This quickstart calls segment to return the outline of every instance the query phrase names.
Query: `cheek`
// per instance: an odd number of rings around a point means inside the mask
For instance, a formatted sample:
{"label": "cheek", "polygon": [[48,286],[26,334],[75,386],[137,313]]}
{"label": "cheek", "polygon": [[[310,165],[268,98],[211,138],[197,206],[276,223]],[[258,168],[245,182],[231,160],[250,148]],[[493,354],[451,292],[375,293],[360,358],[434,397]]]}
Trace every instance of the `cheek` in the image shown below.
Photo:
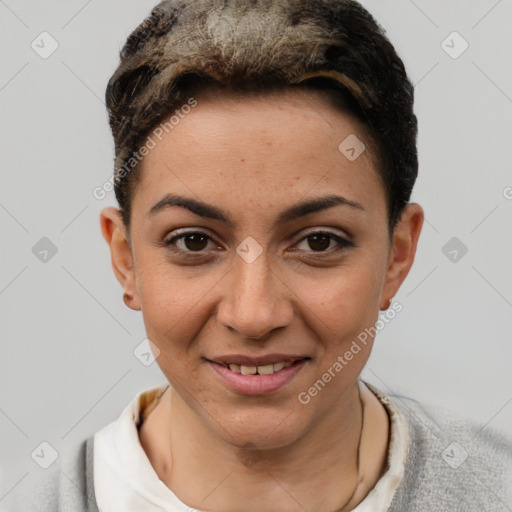
{"label": "cheek", "polygon": [[332,339],[334,344],[345,343],[350,336],[356,336],[369,325],[373,325],[377,318],[379,309],[382,276],[374,270],[375,266],[369,265],[354,265],[349,267],[341,268],[335,273],[331,272],[327,279],[312,279],[303,290],[301,297],[303,301],[315,314],[320,322],[325,328],[327,340]]}
{"label": "cheek", "polygon": [[177,358],[184,367],[195,346],[195,340],[200,337],[200,333],[212,312],[212,295],[221,281],[224,273],[213,270],[199,273],[200,269],[180,267],[171,264],[161,254],[148,252],[137,259],[137,270],[136,274],[137,290],[141,305],[143,319],[148,337],[160,348],[162,362],[167,357],[170,367],[176,366]]}
{"label": "cheek", "polygon": [[[331,276],[322,287],[318,280],[312,280],[309,292],[303,294],[304,302],[310,311],[309,324],[313,329],[322,346],[311,382],[303,390],[302,399],[310,397],[319,414],[325,413],[337,404],[345,391],[360,375],[369,358],[373,344],[372,329],[378,319],[381,273],[373,271],[371,265],[355,265],[350,268],[346,267],[335,277]],[[322,399],[317,401],[314,397],[321,394]]]}
{"label": "cheek", "polygon": [[[136,284],[147,334],[150,339],[159,346],[165,343],[170,339],[174,340],[173,345],[179,347],[181,337],[180,330],[186,322],[187,318],[194,310],[194,304],[198,300],[193,298],[198,294],[197,289],[195,294],[193,284],[188,284],[183,275],[173,270],[171,265],[160,258],[151,257],[151,254],[145,253],[137,256]],[[166,347],[166,352],[172,347]]]}

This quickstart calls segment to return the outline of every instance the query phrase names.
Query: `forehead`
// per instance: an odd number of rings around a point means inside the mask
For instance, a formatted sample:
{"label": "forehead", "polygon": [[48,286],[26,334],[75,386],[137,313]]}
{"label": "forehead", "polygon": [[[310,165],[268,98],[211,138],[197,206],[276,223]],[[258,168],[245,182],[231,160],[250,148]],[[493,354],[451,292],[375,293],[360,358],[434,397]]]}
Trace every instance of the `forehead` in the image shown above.
{"label": "forehead", "polygon": [[368,148],[363,125],[355,118],[337,109],[316,91],[286,90],[265,94],[243,94],[207,91],[195,97],[197,105],[169,130],[164,132],[154,148],[144,157],[141,174],[134,201],[147,210],[167,192],[184,193],[210,200],[219,204],[238,201],[246,205],[256,202],[266,209],[274,204],[297,200],[309,194],[341,193],[353,201],[366,202],[372,195],[374,203],[385,202],[384,190],[374,164],[373,154]]}

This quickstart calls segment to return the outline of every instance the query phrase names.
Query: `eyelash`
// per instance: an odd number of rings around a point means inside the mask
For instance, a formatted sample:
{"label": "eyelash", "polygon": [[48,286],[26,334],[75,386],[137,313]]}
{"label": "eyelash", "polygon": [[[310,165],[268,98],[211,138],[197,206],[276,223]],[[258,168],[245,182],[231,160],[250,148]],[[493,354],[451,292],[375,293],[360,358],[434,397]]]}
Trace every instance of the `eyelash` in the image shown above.
{"label": "eyelash", "polygon": [[[297,244],[314,236],[323,235],[328,237],[338,243],[338,247],[334,250],[318,251],[305,251],[313,254],[313,257],[323,257],[338,253],[347,249],[355,246],[355,244],[343,238],[328,231],[318,230],[320,231],[313,231],[308,233],[299,240]],[[204,256],[205,250],[199,251],[193,251],[177,248],[176,249],[175,242],[177,241],[191,235],[198,235],[206,237],[209,241],[214,241],[207,233],[199,231],[188,231],[175,236],[167,240],[164,240],[164,245],[174,252],[187,257],[195,258]]]}

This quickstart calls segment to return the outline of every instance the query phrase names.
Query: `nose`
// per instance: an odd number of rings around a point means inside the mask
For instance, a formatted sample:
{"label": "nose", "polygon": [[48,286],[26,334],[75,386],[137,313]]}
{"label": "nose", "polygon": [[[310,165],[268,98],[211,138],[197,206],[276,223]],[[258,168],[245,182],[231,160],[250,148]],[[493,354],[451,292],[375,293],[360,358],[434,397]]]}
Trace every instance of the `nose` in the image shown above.
{"label": "nose", "polygon": [[276,271],[272,269],[267,259],[262,253],[255,261],[249,263],[237,255],[232,269],[223,281],[224,285],[222,300],[217,311],[218,321],[230,330],[247,339],[262,341],[270,336],[273,332],[290,324],[293,317],[293,306],[290,296],[291,292]]}

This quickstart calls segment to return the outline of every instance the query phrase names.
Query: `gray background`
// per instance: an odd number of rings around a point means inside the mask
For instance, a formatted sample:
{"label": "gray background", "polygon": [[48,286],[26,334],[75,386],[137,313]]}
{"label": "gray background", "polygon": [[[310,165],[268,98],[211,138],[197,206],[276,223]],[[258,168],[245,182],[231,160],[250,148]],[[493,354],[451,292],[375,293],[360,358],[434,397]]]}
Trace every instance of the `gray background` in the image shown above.
{"label": "gray background", "polygon": [[[0,0],[0,125],[1,155],[0,222],[2,239],[0,278],[1,349],[0,354],[0,509],[7,506],[11,490],[43,471],[30,455],[45,440],[58,452],[114,421],[138,391],[165,381],[156,363],[146,367],[132,353],[145,337],[141,315],[124,307],[121,290],[111,270],[108,249],[100,234],[98,215],[103,207],[116,204],[112,191],[103,201],[94,198],[91,191],[105,182],[112,172],[113,147],[103,98],[106,84],[118,63],[118,53],[130,32],[146,17],[157,2],[141,0],[70,0],[66,1]],[[419,120],[420,175],[412,198],[425,207],[426,219],[415,264],[397,297],[404,309],[380,334],[363,376],[386,392],[398,392],[448,409],[512,436],[512,338],[509,330],[512,311],[512,137],[512,31],[512,0],[367,0],[363,3],[382,24],[404,61],[416,89],[416,110]],[[31,46],[34,39],[42,52],[41,33],[47,31],[60,47],[45,60]],[[48,243],[41,238],[49,238],[58,251],[41,261]],[[470,47],[460,56],[463,37]],[[49,39],[44,40],[45,51],[51,47]],[[444,247],[455,236],[455,245]]]}

